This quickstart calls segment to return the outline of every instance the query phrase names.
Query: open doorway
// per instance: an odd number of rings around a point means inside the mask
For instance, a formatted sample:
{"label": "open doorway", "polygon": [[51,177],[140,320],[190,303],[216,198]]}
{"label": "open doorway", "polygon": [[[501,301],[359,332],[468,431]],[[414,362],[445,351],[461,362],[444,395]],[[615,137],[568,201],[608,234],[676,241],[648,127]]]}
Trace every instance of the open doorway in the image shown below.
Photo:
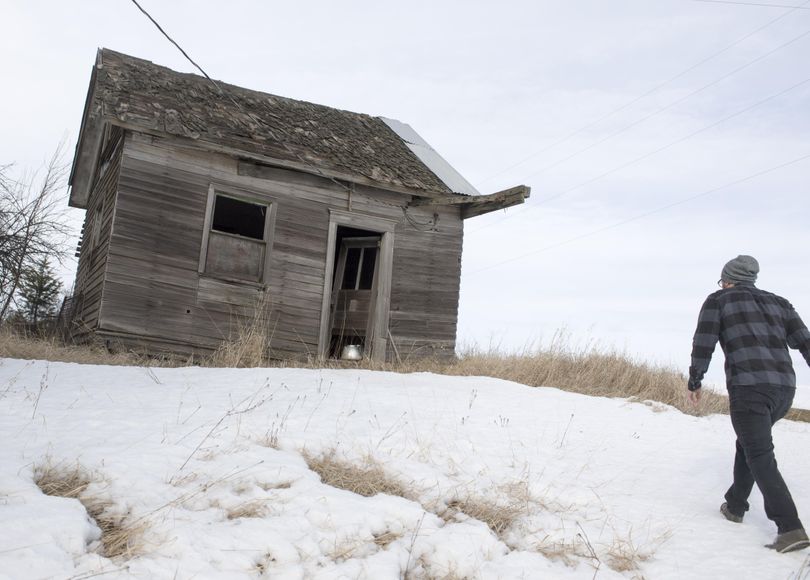
{"label": "open doorway", "polygon": [[347,226],[337,226],[334,247],[329,332],[329,358],[339,358],[347,345],[354,345],[356,354],[367,357],[371,355],[371,338],[374,333],[377,289],[380,266],[381,233]]}
{"label": "open doorway", "polygon": [[341,355],[344,346],[351,344],[360,345],[360,356],[376,361],[385,361],[388,350],[390,301],[393,270],[393,254],[395,238],[396,220],[330,208],[318,349],[318,357],[322,359]]}

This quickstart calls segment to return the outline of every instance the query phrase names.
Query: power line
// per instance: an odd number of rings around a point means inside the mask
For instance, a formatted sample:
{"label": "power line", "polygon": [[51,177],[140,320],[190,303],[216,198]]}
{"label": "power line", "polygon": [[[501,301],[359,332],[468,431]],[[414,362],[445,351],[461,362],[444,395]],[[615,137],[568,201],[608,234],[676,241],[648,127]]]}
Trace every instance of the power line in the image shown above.
{"label": "power line", "polygon": [[762,99],[714,122],[666,144],[656,149],[617,166],[592,178],[577,184],[554,195],[542,199],[538,202],[528,206],[522,212],[514,212],[472,231],[476,232],[491,227],[509,219],[525,214],[554,199],[560,198],[565,195],[637,163],[708,130],[718,126],[732,119],[750,111],[772,100],[782,96],[810,82],[809,77],[789,87]]}
{"label": "power line", "polygon": [[809,77],[777,93],[771,95],[731,114],[709,125],[705,126],[663,146],[614,168],[596,177],[586,181],[552,196],[542,199],[533,208],[552,200],[563,196],[573,191],[650,157],[675,145],[683,142],[697,135],[722,124],[749,111],[804,85],[810,83],[810,77]]}
{"label": "power line", "polygon": [[282,145],[284,149],[305,166],[313,170],[320,176],[331,181],[351,194],[351,188],[332,177],[324,174],[319,168],[314,166],[309,163],[288,145],[285,140],[279,139],[272,128],[264,120],[245,108],[228,92],[227,92],[206,73],[185,51],[136,0],[131,0],[136,6],[183,55],[191,64],[199,70],[202,74],[217,90],[221,95],[226,97],[243,113],[265,129],[273,140]]}
{"label": "power line", "polygon": [[719,56],[763,30],[788,16],[796,9],[810,9],[805,5],[810,4],[810,0],[806,0],[802,5],[791,7],[792,9],[739,38],[727,46],[690,66],[679,73],[662,82],[629,101],[605,114],[548,145],[542,149],[501,170],[482,179],[478,184],[482,184],[519,166],[539,155],[567,141],[573,137],[599,124],[603,121],[628,108],[650,95]]}
{"label": "power line", "polygon": [[171,38],[168,34],[152,16],[135,0],[131,0],[136,6],[157,28],[184,56],[190,63],[200,71],[203,76],[207,79],[222,93],[224,92],[212,78],[197,64],[175,40]]}
{"label": "power line", "polygon": [[[544,198],[533,204],[524,206],[522,211],[515,211],[472,231],[475,232],[486,229],[536,209],[541,205],[550,201],[561,197],[615,173],[676,145],[726,122],[768,102],[784,95],[810,82],[809,77],[791,86],[776,93],[770,95],[721,119],[668,143],[641,156],[616,166],[592,178],[588,179],[551,196]],[[802,35],[810,34],[809,30]]]}
{"label": "power line", "polygon": [[745,69],[750,67],[786,47],[810,35],[810,29],[780,45],[766,53],[736,68],[711,82],[700,87],[680,98],[625,126],[597,141],[528,175],[521,180],[525,182],[530,178],[536,176],[610,140],[619,135],[662,113],[683,102],[695,95],[718,84]]}
{"label": "power line", "polygon": [[783,8],[802,9],[809,10],[810,8],[802,5],[798,6],[794,5],[772,4],[762,3],[744,2],[728,0],[692,0],[696,2],[739,5],[760,7]]}
{"label": "power line", "polygon": [[737,185],[808,159],[810,159],[810,153],[786,162],[769,168],[717,187],[637,215],[632,217],[550,245],[510,258],[471,272],[469,275],[475,275],[527,257],[553,249],[602,233],[665,211],[677,206]]}

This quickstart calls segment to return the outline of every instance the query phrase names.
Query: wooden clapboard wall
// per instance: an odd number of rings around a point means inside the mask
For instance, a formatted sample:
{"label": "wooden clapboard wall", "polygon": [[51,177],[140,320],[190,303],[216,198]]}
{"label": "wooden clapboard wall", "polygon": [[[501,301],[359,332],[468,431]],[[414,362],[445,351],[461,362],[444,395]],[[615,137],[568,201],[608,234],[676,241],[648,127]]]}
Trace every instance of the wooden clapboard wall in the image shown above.
{"label": "wooden clapboard wall", "polygon": [[81,251],[73,293],[76,305],[72,325],[72,334],[77,341],[88,341],[98,325],[104,278],[114,214],[116,190],[122,156],[123,130],[113,126],[107,133],[101,153],[94,185],[88,200],[81,244]]}
{"label": "wooden clapboard wall", "polygon": [[[408,196],[357,185],[352,192],[328,179],[299,172],[257,165],[225,155],[201,150],[179,139],[154,137],[128,131],[123,141],[113,224],[104,278],[99,334],[150,347],[183,351],[212,349],[233,335],[251,317],[258,300],[267,302],[271,355],[280,358],[317,355],[325,272],[330,208],[396,220],[387,354],[388,358],[454,354],[463,230],[459,207],[423,207],[408,209],[408,220],[401,209]],[[274,227],[270,242],[267,285],[230,282],[198,273],[210,184],[222,191],[273,205]]]}

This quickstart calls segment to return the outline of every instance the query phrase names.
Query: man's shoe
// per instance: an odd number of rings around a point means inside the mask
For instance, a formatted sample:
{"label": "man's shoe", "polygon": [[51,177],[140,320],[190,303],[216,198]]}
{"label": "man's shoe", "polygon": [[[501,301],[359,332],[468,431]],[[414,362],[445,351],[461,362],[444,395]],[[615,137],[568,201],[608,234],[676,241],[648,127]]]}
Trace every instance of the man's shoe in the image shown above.
{"label": "man's shoe", "polygon": [[782,553],[803,549],[810,546],[810,541],[804,529],[801,528],[777,535],[775,541],[771,544],[766,544],[765,547],[776,550],[777,552]]}
{"label": "man's shoe", "polygon": [[724,502],[720,507],[720,511],[726,519],[732,522],[737,523],[742,523],[743,519],[743,516],[734,514],[729,508],[727,502]]}

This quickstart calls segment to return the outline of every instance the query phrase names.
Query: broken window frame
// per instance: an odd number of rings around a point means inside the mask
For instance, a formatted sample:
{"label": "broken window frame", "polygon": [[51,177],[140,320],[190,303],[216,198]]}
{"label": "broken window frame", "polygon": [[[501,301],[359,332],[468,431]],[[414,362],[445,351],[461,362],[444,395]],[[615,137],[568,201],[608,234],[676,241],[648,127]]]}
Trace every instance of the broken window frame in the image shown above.
{"label": "broken window frame", "polygon": [[[271,252],[275,217],[275,200],[260,195],[211,184],[209,188],[198,271],[200,275],[238,283],[262,286],[267,284],[269,277],[269,264]],[[263,238],[259,239],[252,237],[214,229],[214,216],[216,200],[221,197],[245,203],[265,207]],[[213,253],[210,245],[221,239],[224,245],[233,244],[241,244],[247,247],[254,246],[258,248],[259,252],[256,275],[248,275],[238,272],[217,270],[214,264],[209,263],[209,258]]]}

